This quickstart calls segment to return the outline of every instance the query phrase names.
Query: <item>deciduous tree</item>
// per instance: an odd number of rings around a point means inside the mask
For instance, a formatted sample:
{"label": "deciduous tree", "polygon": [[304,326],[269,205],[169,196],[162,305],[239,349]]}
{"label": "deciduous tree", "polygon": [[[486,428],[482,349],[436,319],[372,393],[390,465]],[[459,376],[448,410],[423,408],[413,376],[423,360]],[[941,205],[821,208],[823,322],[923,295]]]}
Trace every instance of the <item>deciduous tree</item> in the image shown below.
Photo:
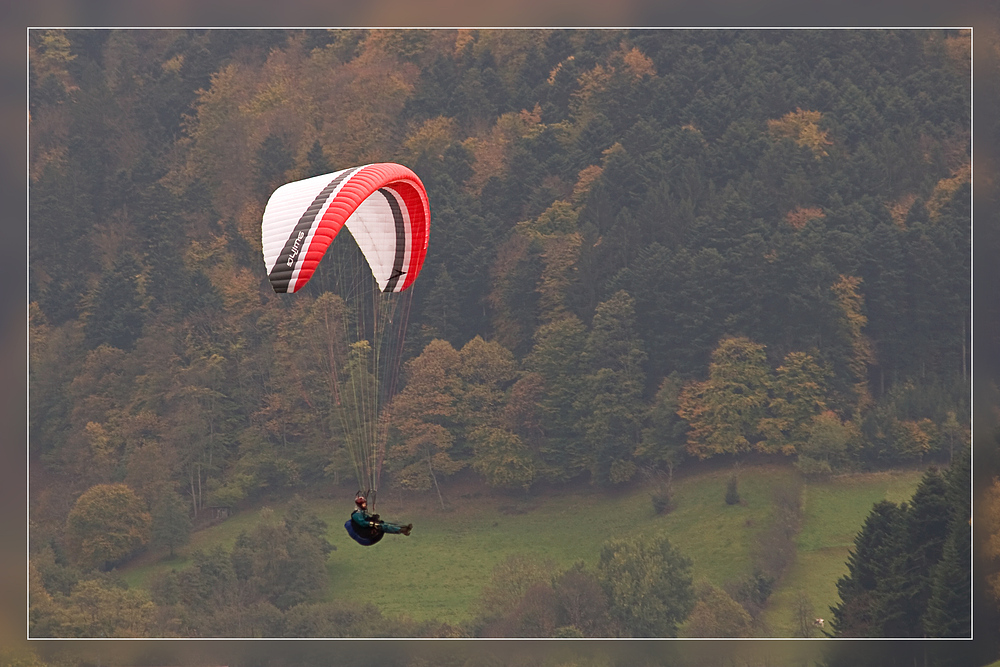
{"label": "deciduous tree", "polygon": [[680,636],[687,637],[752,637],[752,620],[749,613],[723,590],[707,582],[701,582],[695,586],[697,600],[689,616],[681,627]]}
{"label": "deciduous tree", "polygon": [[440,492],[436,475],[449,476],[464,467],[464,461],[452,458],[451,451],[458,425],[457,405],[461,382],[458,370],[462,357],[447,341],[433,340],[420,355],[406,364],[407,384],[392,403],[393,424],[399,435],[399,439],[388,452],[388,460],[393,468],[396,481],[405,488],[424,490],[434,487]]}
{"label": "deciduous tree", "polygon": [[745,338],[723,338],[712,354],[708,380],[687,384],[681,392],[678,413],[690,426],[687,444],[688,452],[702,459],[719,454],[742,454],[752,451],[763,440],[759,431],[761,419],[765,416],[768,403],[768,373],[763,346]]}
{"label": "deciduous tree", "polygon": [[64,623],[60,636],[70,636],[94,638],[140,638],[150,636],[154,619],[155,607],[146,591],[111,585],[104,585],[97,579],[89,579],[80,582],[69,596]]}
{"label": "deciduous tree", "polygon": [[665,536],[648,538],[626,538],[611,540],[602,547],[598,567],[599,577],[609,601],[609,613],[620,624],[625,636],[638,637],[675,637],[679,625],[690,613],[696,601],[690,571],[692,562],[680,553]]}
{"label": "deciduous tree", "polygon": [[867,323],[867,317],[864,313],[864,297],[860,291],[861,279],[853,276],[841,275],[839,279],[831,288],[840,312],[836,342],[830,347],[834,349],[834,374],[848,384],[848,404],[844,406],[849,415],[854,415],[868,407],[871,400],[867,382],[869,365],[873,362],[871,343],[863,330]]}
{"label": "deciduous tree", "polygon": [[539,585],[548,585],[555,569],[552,562],[524,554],[513,554],[494,566],[490,580],[483,588],[476,606],[478,619],[477,623],[485,636],[504,636],[501,634],[492,634],[505,619],[513,613],[529,591]]}
{"label": "deciduous tree", "polygon": [[808,438],[814,417],[825,411],[827,390],[826,383],[827,371],[809,354],[791,351],[769,379],[770,399],[767,410],[767,416],[761,419],[760,427],[766,440],[764,446],[767,451],[778,452],[788,455],[794,454]]}
{"label": "deciduous tree", "polygon": [[152,520],[142,500],[125,484],[100,484],[90,488],[79,498],[67,518],[66,531],[67,549],[77,563],[86,568],[100,568],[128,557],[149,543]]}

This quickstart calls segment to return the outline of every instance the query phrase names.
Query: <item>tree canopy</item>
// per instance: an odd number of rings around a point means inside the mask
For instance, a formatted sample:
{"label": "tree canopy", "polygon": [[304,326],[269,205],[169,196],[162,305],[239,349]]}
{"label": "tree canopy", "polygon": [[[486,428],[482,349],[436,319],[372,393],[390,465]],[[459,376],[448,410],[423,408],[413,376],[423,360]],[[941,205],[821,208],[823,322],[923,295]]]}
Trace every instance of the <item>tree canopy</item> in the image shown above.
{"label": "tree canopy", "polygon": [[[392,404],[384,484],[416,492],[440,490],[460,470],[495,488],[522,494],[554,482],[624,485],[693,460],[775,455],[817,474],[918,462],[946,465],[970,440],[971,139],[970,36],[966,30],[34,30],[29,30],[29,451],[32,476],[31,543],[62,548],[79,568],[103,568],[153,543],[170,548],[214,511],[316,483],[351,483],[350,434],[339,418],[360,347],[350,347],[332,325],[345,315],[325,268],[291,300],[272,292],[261,259],[260,217],[275,186],[359,163],[391,161],[413,168],[427,188],[432,216],[428,255],[414,292],[403,353],[405,369]],[[961,543],[947,537],[922,559],[942,563],[933,580],[912,583],[909,594],[932,609],[920,622],[945,634],[946,581],[957,581]],[[219,631],[279,632],[278,616],[318,601],[270,592],[244,608],[240,626],[211,626]],[[567,608],[552,617],[565,632],[591,632],[596,621]],[[706,625],[726,602],[709,591],[698,599]],[[642,632],[676,632],[679,607]],[[313,567],[323,547],[300,535],[301,558]],[[316,610],[316,628],[342,614],[334,605]],[[613,595],[608,614],[627,613]]]}

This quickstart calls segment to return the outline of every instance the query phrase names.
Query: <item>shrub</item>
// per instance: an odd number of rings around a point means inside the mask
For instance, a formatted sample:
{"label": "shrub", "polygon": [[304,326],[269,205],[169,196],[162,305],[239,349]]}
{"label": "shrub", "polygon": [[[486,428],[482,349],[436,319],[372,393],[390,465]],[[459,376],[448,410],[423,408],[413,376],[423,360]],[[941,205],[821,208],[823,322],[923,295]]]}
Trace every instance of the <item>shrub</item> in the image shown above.
{"label": "shrub", "polygon": [[668,486],[664,485],[651,494],[651,500],[654,510],[658,514],[664,514],[668,513],[673,509],[672,496],[672,491]]}
{"label": "shrub", "polygon": [[609,478],[612,483],[619,484],[629,481],[635,474],[637,470],[635,463],[629,460],[618,459],[611,463],[609,474]]}
{"label": "shrub", "polygon": [[735,473],[728,479],[725,497],[725,501],[727,505],[732,505],[739,504],[741,499],[738,490],[738,477]]}
{"label": "shrub", "polygon": [[774,578],[757,569],[752,574],[743,579],[728,584],[725,588],[726,592],[737,602],[741,604],[754,619],[758,618],[773,590],[774,584]]}
{"label": "shrub", "polygon": [[800,454],[794,465],[804,476],[811,478],[821,478],[830,476],[833,471],[830,463],[826,460],[812,458],[808,456]]}

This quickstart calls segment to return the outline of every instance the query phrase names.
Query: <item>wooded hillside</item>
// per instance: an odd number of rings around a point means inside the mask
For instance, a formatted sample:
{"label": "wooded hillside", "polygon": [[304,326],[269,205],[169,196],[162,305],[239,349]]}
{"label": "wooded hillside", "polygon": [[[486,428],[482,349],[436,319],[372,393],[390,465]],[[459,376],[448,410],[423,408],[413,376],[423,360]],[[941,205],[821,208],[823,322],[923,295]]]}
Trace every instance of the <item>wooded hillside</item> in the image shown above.
{"label": "wooded hillside", "polygon": [[[618,485],[698,460],[763,453],[786,458],[807,475],[925,461],[946,462],[968,442],[971,291],[970,34],[957,30],[666,30],[172,31],[32,30],[30,37],[29,239],[31,543],[82,567],[106,567],[183,530],[184,520],[278,491],[352,479],[327,379],[295,353],[304,346],[327,350],[316,322],[328,306],[322,269],[298,295],[274,295],[261,262],[260,220],[268,196],[282,183],[359,164],[393,160],[414,169],[428,189],[432,220],[428,256],[415,293],[383,484],[427,491],[465,468],[493,487],[529,490],[558,481]],[[86,511],[129,517],[122,539],[94,545]],[[320,549],[299,525],[302,548]]]}

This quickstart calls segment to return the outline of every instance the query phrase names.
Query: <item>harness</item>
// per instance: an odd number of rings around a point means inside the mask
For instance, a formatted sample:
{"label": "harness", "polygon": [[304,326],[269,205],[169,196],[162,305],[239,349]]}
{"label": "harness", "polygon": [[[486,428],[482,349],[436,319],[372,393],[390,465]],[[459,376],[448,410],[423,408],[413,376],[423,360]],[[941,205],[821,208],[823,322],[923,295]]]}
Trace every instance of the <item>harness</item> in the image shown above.
{"label": "harness", "polygon": [[358,526],[350,517],[345,524],[345,528],[350,536],[350,537],[363,546],[371,546],[381,540],[385,533],[379,528],[366,527]]}
{"label": "harness", "polygon": [[[349,518],[345,524],[345,528],[352,539],[364,546],[371,546],[381,540],[385,533],[380,527],[360,526],[353,521],[353,518]],[[370,498],[373,510],[376,492],[370,488],[363,493],[360,490],[355,497],[361,497]]]}

